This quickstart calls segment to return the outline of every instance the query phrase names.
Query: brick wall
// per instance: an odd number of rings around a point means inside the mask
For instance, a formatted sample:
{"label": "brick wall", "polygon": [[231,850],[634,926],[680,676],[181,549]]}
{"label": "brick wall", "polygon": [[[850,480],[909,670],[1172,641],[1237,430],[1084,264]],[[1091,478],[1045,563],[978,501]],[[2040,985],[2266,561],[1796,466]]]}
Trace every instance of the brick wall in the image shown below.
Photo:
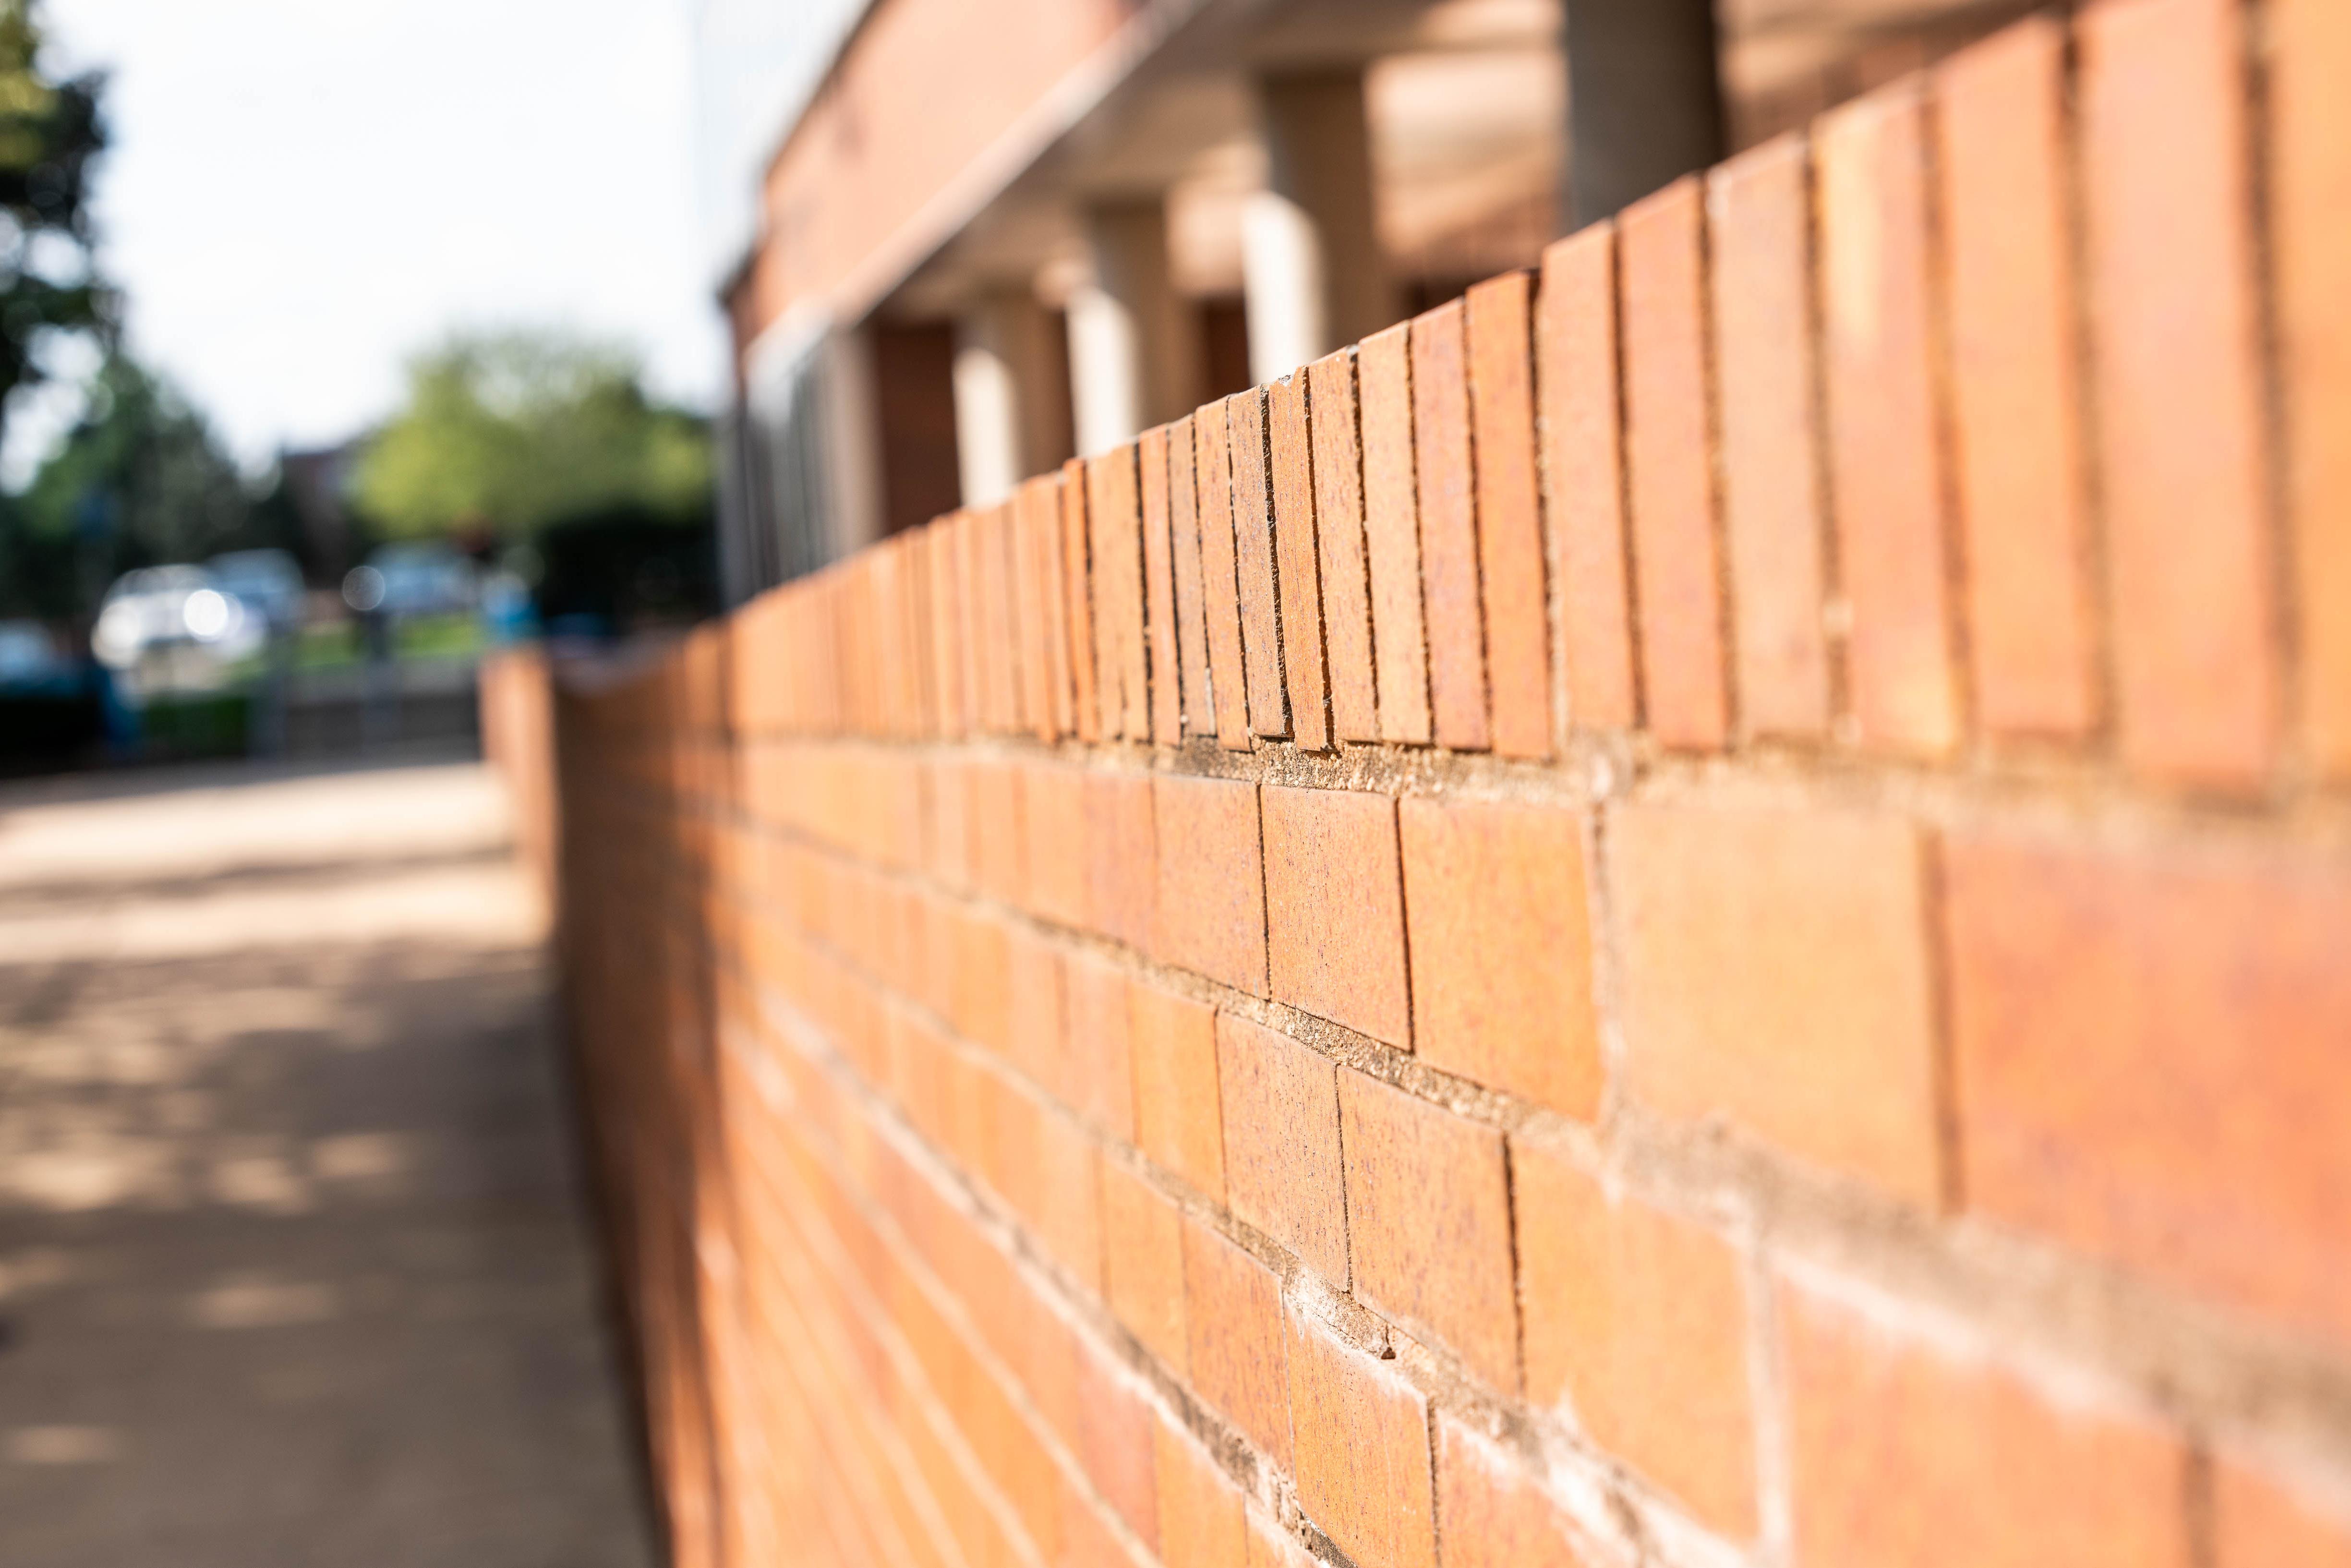
{"label": "brick wall", "polygon": [[1658,197],[1405,327],[763,598],[634,680],[556,696],[566,993],[677,1560],[686,1564],[1730,1564],[2247,1568],[2351,1563],[2351,10],[2335,0],[2126,0],[2021,28]]}

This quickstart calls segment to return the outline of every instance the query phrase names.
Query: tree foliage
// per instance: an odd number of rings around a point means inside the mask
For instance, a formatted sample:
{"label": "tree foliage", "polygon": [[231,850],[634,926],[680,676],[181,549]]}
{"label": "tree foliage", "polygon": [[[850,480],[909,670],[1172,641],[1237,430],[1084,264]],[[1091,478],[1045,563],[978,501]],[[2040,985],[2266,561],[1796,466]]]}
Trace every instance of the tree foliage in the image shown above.
{"label": "tree foliage", "polygon": [[40,347],[49,333],[108,328],[112,299],[93,271],[87,195],[89,169],[107,141],[99,107],[104,78],[96,73],[56,80],[41,67],[42,33],[34,0],[0,0],[0,398],[43,378]]}
{"label": "tree foliage", "polygon": [[563,518],[621,507],[682,522],[696,521],[707,508],[712,467],[706,429],[695,415],[653,403],[641,386],[637,365],[623,353],[552,332],[509,331],[457,336],[411,363],[408,404],[371,442],[357,470],[357,502],[371,522],[390,535],[418,537],[483,526],[509,539],[530,535]]}

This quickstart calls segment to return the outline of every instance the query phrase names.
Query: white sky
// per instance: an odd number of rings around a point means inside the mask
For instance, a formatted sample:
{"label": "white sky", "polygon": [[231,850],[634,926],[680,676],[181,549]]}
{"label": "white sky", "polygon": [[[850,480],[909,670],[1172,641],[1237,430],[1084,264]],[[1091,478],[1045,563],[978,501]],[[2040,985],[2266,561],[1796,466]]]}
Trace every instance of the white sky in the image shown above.
{"label": "white sky", "polygon": [[[265,464],[279,446],[335,442],[396,406],[404,358],[458,325],[565,324],[638,347],[659,392],[708,408],[723,384],[724,335],[697,242],[691,49],[686,0],[47,0],[48,34],[63,64],[112,71],[105,102],[114,142],[96,183],[103,267],[126,294],[131,348],[183,386],[247,464]],[[21,470],[38,415],[12,422],[9,465]]]}

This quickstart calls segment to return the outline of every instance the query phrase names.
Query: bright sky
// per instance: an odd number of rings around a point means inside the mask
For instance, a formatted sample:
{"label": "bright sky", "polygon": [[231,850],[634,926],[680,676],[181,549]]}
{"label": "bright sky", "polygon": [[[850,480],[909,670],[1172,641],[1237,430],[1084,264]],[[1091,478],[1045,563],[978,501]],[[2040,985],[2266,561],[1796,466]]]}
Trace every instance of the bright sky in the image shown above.
{"label": "bright sky", "polygon": [[265,464],[278,447],[338,441],[396,405],[404,358],[457,326],[567,325],[634,344],[660,392],[707,408],[722,384],[725,340],[696,244],[689,16],[681,0],[46,0],[48,34],[66,65],[107,67],[113,147],[97,179],[103,267],[127,294],[130,345],[190,392],[248,465]]}

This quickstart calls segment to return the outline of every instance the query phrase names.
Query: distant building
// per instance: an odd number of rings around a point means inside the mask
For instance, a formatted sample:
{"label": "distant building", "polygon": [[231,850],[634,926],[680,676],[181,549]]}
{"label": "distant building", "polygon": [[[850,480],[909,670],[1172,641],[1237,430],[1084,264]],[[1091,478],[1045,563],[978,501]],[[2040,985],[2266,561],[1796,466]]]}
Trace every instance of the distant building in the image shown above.
{"label": "distant building", "polygon": [[727,597],[737,600],[957,505],[984,503],[1070,455],[1102,450],[1219,394],[1275,377],[1455,292],[1468,280],[1532,261],[1544,241],[2034,9],[2028,0],[704,0],[697,20],[708,261],[733,327],[735,380],[721,502]]}

